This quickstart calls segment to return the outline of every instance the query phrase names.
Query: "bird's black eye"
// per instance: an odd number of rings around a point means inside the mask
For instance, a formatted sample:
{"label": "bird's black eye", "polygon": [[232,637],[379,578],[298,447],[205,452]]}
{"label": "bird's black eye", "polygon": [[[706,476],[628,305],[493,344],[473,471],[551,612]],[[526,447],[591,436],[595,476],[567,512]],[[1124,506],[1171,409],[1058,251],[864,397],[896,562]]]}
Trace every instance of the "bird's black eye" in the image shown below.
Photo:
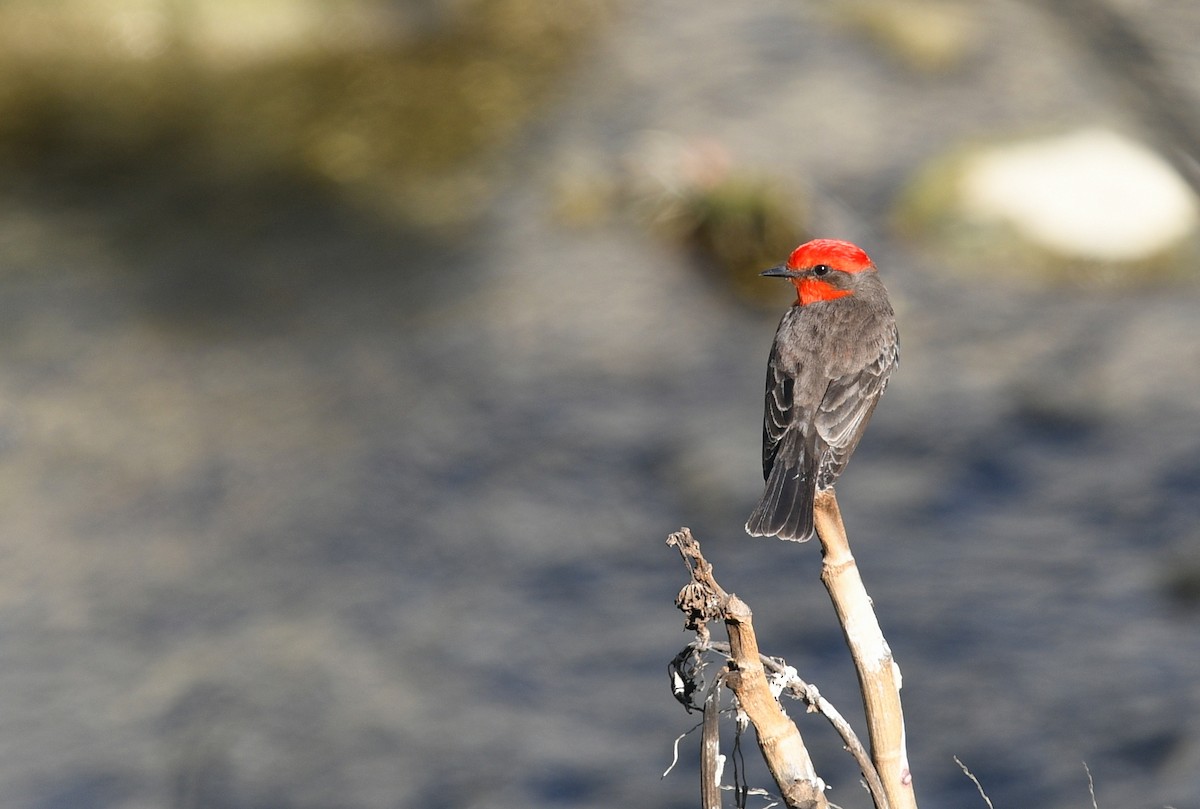
{"label": "bird's black eye", "polygon": [[819,277],[827,275],[831,270],[830,266],[823,264],[819,264],[814,267],[813,270],[814,275]]}

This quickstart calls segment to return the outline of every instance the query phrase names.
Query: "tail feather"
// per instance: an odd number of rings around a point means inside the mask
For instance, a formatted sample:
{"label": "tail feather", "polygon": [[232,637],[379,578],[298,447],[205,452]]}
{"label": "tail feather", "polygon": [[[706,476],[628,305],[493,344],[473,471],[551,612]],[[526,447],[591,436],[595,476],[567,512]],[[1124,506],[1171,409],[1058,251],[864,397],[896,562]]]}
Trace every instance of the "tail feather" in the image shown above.
{"label": "tail feather", "polygon": [[746,531],[753,536],[776,536],[781,539],[803,542],[814,537],[813,509],[816,481],[811,471],[803,468],[808,465],[790,466],[777,462],[771,471],[762,498],[751,514],[746,524]]}
{"label": "tail feather", "polygon": [[775,516],[781,496],[783,479],[779,474],[768,476],[763,495],[749,517],[745,526],[748,533],[753,536],[770,536],[776,533],[777,529]]}

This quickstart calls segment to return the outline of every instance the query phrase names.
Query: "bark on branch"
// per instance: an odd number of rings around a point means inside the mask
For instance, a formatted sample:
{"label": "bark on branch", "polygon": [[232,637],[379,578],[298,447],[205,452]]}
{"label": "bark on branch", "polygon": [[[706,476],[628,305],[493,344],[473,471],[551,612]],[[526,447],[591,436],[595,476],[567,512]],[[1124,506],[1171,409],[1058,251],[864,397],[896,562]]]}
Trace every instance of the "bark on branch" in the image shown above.
{"label": "bark on branch", "polygon": [[[823,551],[822,581],[827,588],[855,664],[870,734],[870,755],[839,712],[782,661],[761,654],[753,628],[751,611],[744,601],[720,587],[689,528],[671,535],[667,542],[678,549],[692,576],[676,598],[676,605],[687,615],[687,625],[698,637],[676,657],[671,666],[677,698],[691,709],[704,653],[711,652],[728,655],[728,668],[712,683],[705,701],[706,730],[702,807],[713,809],[721,804],[713,773],[717,772],[715,735],[707,727],[712,717],[713,697],[722,683],[733,691],[739,704],[755,728],[759,748],[788,806],[821,809],[829,805],[798,729],[787,716],[774,695],[786,687],[831,722],[858,763],[877,809],[917,809],[905,746],[904,724],[899,692],[902,677],[883,636],[852,555],[833,491],[817,493],[815,520]],[[708,622],[724,621],[729,639],[728,645],[711,640]]]}
{"label": "bark on branch", "polygon": [[[668,538],[668,544],[678,548],[692,574],[692,581],[682,589],[676,601],[677,605],[688,617],[688,626],[697,632],[703,644],[709,640],[707,621],[724,620],[729,637],[730,658],[725,680],[754,727],[760,751],[787,805],[796,809],[826,809],[828,804],[824,794],[824,784],[817,776],[799,731],[774,696],[766,676],[753,626],[751,609],[735,595],[726,593],[713,577],[711,564],[701,554],[699,544],[686,528]],[[702,788],[702,796],[707,806],[712,794],[705,783]]]}
{"label": "bark on branch", "polygon": [[872,758],[883,784],[891,809],[917,809],[906,750],[904,721],[900,697],[901,675],[880,628],[851,551],[833,489],[817,493],[814,512],[815,522],[823,553],[822,581],[829,593],[853,659],[861,690],[871,746]]}

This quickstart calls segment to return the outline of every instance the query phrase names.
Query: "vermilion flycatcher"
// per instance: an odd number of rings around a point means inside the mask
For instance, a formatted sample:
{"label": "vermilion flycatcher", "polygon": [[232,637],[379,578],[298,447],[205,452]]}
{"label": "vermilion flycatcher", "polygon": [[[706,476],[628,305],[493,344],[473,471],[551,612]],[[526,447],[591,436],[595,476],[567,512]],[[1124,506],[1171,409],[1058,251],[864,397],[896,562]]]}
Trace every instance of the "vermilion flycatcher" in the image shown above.
{"label": "vermilion flycatcher", "polygon": [[765,492],[745,525],[749,534],[804,542],[814,536],[813,506],[816,491],[832,488],[856,447],[898,361],[898,337],[893,310],[873,262],[861,248],[844,241],[817,239],[796,247],[785,264],[762,272],[764,276],[787,278],[796,288],[798,299],[784,315],[777,330],[767,369],[763,442]]}

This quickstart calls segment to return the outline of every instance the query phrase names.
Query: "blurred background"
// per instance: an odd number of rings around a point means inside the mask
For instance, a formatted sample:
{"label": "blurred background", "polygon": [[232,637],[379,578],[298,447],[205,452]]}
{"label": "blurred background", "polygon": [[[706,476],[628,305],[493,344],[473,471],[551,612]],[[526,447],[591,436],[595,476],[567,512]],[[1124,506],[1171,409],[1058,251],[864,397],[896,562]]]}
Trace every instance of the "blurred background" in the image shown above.
{"label": "blurred background", "polygon": [[[671,602],[686,576],[665,536],[683,524],[696,531],[724,586],[752,604],[764,651],[783,656],[856,722],[861,718],[852,670],[819,577],[819,548],[748,539],[741,526],[758,495],[762,377],[775,323],[792,296],[756,273],[813,235],[856,240],[877,260],[899,314],[903,361],[838,492],[856,555],[903,674],[910,756],[923,806],[982,806],[953,755],[974,771],[998,808],[1090,806],[1086,761],[1100,806],[1194,806],[1200,789],[1200,302],[1197,220],[1200,7],[1163,0],[896,0],[722,2],[669,0],[9,0],[0,7],[0,805],[38,809],[696,806],[696,736],[680,742],[681,762],[665,780],[675,738],[696,723],[670,696],[665,665],[689,639]],[[820,720],[800,717],[835,804],[867,806],[853,768]]]}

